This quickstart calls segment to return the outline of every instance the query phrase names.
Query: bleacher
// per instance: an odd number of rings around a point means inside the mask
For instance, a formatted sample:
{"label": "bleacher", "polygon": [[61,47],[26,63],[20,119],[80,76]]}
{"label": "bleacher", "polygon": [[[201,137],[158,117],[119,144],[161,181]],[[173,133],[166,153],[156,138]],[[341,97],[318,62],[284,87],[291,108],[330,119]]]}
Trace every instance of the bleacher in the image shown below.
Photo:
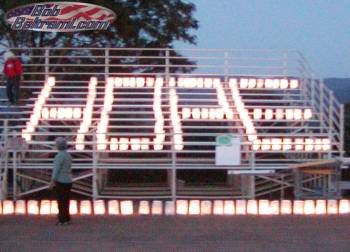
{"label": "bleacher", "polygon": [[[67,137],[73,157],[74,182],[73,192],[95,198],[197,198],[219,197],[230,198],[254,198],[278,193],[281,197],[295,186],[292,164],[342,157],[343,108],[321,81],[313,78],[305,60],[297,54],[294,68],[286,64],[285,53],[275,52],[255,52],[257,57],[235,55],[236,51],[211,51],[189,51],[194,59],[200,61],[192,73],[174,73],[173,68],[182,67],[172,63],[171,50],[159,49],[158,64],[151,63],[143,68],[154,68],[154,72],[140,70],[139,63],[125,64],[129,60],[141,58],[142,49],[95,49],[105,55],[97,56],[95,63],[78,63],[86,58],[83,48],[67,48],[64,52],[76,60],[75,64],[57,62],[59,56],[48,49],[42,49],[36,54],[39,59],[37,64],[25,63],[23,90],[31,91],[31,97],[22,100],[18,107],[9,107],[5,104],[1,105],[2,129],[2,177],[8,182],[6,191],[16,198],[47,189],[55,151],[54,139],[59,136]],[[241,143],[241,161],[239,165],[224,166],[215,164],[216,138],[224,133],[239,136]],[[333,174],[308,174],[301,178],[300,189],[315,196],[327,197],[335,191],[332,179],[337,173],[336,169]],[[225,183],[203,183],[206,179],[193,182],[183,181],[180,174],[187,173],[193,174],[208,171],[207,176],[224,176]],[[28,148],[8,146],[8,142],[15,137],[25,139]],[[235,65],[238,59],[249,61],[251,65]],[[273,57],[277,65],[264,65]],[[13,181],[8,175],[10,169],[15,175]],[[132,180],[139,175],[140,181]],[[264,64],[258,66],[257,59]]]}

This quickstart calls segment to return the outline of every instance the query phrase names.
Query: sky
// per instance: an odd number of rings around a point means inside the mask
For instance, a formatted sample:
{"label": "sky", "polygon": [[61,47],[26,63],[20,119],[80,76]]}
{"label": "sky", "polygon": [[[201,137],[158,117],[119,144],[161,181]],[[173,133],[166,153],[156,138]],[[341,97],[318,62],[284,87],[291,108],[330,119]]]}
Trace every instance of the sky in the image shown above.
{"label": "sky", "polygon": [[350,76],[350,0],[188,0],[196,5],[195,18],[199,19],[199,29],[193,33],[197,36],[197,46],[191,46],[181,43],[176,44],[176,48],[228,48],[232,49],[241,48],[289,50],[299,50],[307,59],[316,75],[322,78],[331,77],[345,78]]}

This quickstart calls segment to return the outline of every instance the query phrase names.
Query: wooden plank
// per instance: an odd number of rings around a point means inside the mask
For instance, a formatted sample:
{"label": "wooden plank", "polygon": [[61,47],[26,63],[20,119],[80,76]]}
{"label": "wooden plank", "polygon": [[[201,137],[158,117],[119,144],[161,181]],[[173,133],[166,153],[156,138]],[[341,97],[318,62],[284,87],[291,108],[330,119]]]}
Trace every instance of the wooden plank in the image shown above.
{"label": "wooden plank", "polygon": [[304,170],[303,168],[302,172],[306,174],[324,175],[331,175],[333,173],[333,169],[330,169],[326,168],[324,169],[306,169]]}
{"label": "wooden plank", "polygon": [[315,161],[302,163],[298,164],[293,164],[289,165],[289,168],[294,169],[311,168],[321,168],[325,167],[330,168],[330,167],[334,168],[338,166],[339,165],[339,161],[337,160],[318,160],[320,161]]}

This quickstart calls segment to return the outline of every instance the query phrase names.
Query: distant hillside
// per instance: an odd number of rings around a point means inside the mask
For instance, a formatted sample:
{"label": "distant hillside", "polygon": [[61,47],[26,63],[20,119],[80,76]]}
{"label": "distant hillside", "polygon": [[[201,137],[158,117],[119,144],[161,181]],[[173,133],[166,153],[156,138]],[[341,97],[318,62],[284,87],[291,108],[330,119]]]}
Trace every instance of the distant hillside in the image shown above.
{"label": "distant hillside", "polygon": [[350,102],[350,78],[326,78],[325,77],[324,82],[331,90],[333,90],[335,95],[341,103],[345,103]]}

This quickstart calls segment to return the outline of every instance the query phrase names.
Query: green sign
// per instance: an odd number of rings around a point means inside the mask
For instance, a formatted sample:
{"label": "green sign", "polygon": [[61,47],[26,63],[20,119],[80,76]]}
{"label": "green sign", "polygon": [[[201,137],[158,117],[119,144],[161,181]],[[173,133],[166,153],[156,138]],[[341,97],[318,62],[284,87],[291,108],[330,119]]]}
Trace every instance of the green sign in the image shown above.
{"label": "green sign", "polygon": [[226,135],[221,135],[216,137],[216,144],[220,146],[230,146],[232,145],[232,141],[233,135],[229,134],[224,134]]}

